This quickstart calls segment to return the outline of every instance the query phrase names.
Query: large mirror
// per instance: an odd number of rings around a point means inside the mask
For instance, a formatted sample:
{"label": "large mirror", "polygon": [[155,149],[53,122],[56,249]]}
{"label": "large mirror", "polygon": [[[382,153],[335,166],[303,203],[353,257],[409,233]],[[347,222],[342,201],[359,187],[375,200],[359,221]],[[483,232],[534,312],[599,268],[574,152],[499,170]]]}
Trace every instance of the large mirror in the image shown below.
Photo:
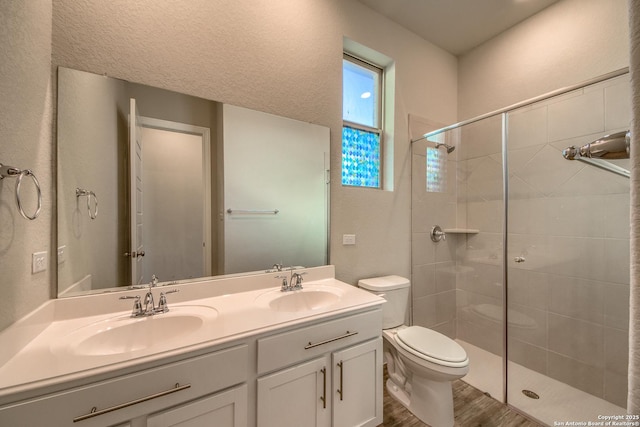
{"label": "large mirror", "polygon": [[329,128],[85,72],[60,67],[58,71],[57,177],[58,235],[58,296],[66,296],[115,290],[150,282],[154,274],[162,284],[204,277],[266,271],[275,265],[313,267],[328,262]]}

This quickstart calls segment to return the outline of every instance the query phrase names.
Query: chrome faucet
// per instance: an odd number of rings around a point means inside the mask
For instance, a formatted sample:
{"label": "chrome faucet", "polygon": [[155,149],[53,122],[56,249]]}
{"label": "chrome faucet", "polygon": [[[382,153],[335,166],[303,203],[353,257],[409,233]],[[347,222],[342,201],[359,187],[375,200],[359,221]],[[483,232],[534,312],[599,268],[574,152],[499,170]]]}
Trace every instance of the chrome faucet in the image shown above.
{"label": "chrome faucet", "polygon": [[285,292],[303,289],[302,284],[303,280],[302,276],[308,274],[305,272],[300,273],[294,272],[292,267],[291,271],[291,275],[289,278],[289,282],[287,282],[287,276],[275,276],[276,279],[282,279],[281,286],[281,291]]}
{"label": "chrome faucet", "polygon": [[152,290],[158,283],[158,279],[154,274],[151,281],[148,286],[148,290],[144,298],[144,308],[142,307],[141,298],[139,295],[133,296],[123,296],[118,299],[135,299],[131,317],[137,317],[152,316],[156,314],[169,312],[166,296],[166,294],[175,293],[179,291],[175,289],[165,292],[161,292],[157,308],[155,305]]}
{"label": "chrome faucet", "polygon": [[152,292],[152,288],[156,286],[159,280],[157,276],[154,273],[148,286],[148,290],[145,296],[144,301],[144,315],[151,315],[155,314],[155,308],[154,297]]}
{"label": "chrome faucet", "polygon": [[301,273],[292,273],[290,281],[290,286],[293,290],[297,290],[302,289],[302,287],[303,277],[301,277],[307,273],[305,272]]}
{"label": "chrome faucet", "polygon": [[151,290],[152,286],[150,283],[149,289],[145,296],[144,301],[144,315],[151,315],[155,314],[155,306],[153,294]]}

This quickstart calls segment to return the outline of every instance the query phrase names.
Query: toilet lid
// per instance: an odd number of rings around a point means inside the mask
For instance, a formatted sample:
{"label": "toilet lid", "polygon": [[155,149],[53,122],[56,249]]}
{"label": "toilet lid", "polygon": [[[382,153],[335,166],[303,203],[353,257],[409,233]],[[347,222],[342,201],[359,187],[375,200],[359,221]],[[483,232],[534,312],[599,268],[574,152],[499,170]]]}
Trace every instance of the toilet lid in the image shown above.
{"label": "toilet lid", "polygon": [[464,349],[458,343],[446,336],[433,330],[417,326],[411,326],[398,331],[396,337],[405,345],[414,350],[431,358],[448,362],[457,363],[467,361],[467,355]]}

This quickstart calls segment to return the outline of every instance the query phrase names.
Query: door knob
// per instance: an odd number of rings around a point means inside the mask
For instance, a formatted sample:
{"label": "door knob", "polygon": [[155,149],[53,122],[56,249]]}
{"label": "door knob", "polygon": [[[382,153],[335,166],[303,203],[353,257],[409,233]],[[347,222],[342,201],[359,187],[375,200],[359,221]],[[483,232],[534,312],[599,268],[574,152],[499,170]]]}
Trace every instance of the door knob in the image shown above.
{"label": "door knob", "polygon": [[145,251],[136,252],[134,251],[132,252],[126,252],[122,255],[124,255],[124,257],[129,257],[133,258],[140,257],[144,257],[145,255]]}

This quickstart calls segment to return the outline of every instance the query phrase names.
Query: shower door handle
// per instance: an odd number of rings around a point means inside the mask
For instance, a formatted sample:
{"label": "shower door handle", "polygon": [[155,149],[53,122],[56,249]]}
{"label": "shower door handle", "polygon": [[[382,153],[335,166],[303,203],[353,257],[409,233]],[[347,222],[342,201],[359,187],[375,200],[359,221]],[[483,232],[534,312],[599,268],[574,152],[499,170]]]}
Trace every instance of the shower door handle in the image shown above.
{"label": "shower door handle", "polygon": [[517,256],[519,257],[515,257],[514,260],[517,263],[523,263],[525,262],[525,258],[521,256]]}

